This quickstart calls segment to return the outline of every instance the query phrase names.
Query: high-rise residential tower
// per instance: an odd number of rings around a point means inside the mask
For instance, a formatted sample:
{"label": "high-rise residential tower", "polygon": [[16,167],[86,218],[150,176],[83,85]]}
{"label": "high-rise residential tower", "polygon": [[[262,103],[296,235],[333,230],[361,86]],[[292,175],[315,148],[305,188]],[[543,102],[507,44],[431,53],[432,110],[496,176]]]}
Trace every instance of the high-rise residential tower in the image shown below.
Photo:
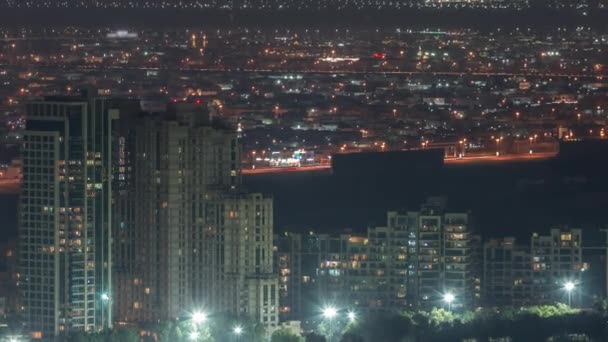
{"label": "high-rise residential tower", "polygon": [[272,263],[272,200],[259,194],[249,194],[241,189],[240,159],[241,147],[235,130],[210,120],[205,109],[198,104],[173,104],[166,113],[141,115],[130,128],[122,131],[117,140],[125,144],[117,149],[124,151],[124,169],[125,174],[114,176],[125,181],[125,190],[116,199],[125,205],[115,224],[122,247],[118,263],[123,266],[117,274],[122,303],[117,308],[118,321],[149,322],[187,316],[195,311],[226,312],[247,316],[270,327],[278,323],[278,286]]}
{"label": "high-rise residential tower", "polygon": [[343,234],[338,237],[319,235],[319,256],[318,285],[321,299],[343,305],[351,305],[363,310],[376,311],[384,310],[427,309],[449,305],[444,302],[444,295],[449,294],[455,299],[449,306],[459,310],[477,307],[480,295],[480,267],[478,252],[479,241],[473,230],[470,213],[446,212],[444,202],[433,198],[417,211],[387,212],[387,226],[368,228],[366,237]]}
{"label": "high-rise residential tower", "polygon": [[112,302],[111,205],[112,192],[111,179],[112,120],[119,112],[110,108],[104,99],[80,98],[47,98],[27,104],[27,120],[23,146],[23,182],[20,200],[19,245],[19,282],[27,331],[35,338],[50,339],[63,332],[78,330],[91,331],[112,325]]}

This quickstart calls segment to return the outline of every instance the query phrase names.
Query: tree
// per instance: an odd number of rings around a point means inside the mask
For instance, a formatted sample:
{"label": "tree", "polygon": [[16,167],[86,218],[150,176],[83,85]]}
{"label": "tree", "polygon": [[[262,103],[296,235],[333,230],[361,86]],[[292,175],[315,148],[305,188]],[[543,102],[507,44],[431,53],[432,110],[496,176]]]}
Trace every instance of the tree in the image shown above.
{"label": "tree", "polygon": [[86,333],[81,331],[76,331],[78,332],[72,332],[67,335],[66,341],[69,342],[88,342],[88,337]]}
{"label": "tree", "polygon": [[357,335],[353,333],[348,332],[344,334],[341,340],[341,342],[364,342],[364,339],[360,336]]}
{"label": "tree", "polygon": [[114,329],[110,332],[109,341],[122,342],[139,342],[140,338],[138,334],[134,330],[123,328],[117,328],[119,329]]}
{"label": "tree", "polygon": [[242,329],[241,340],[251,342],[258,342],[265,341],[265,330],[263,325],[256,321],[250,318],[226,313],[214,315],[207,324],[208,325],[211,341],[231,341],[234,337],[234,328],[238,326]]}
{"label": "tree", "polygon": [[412,332],[412,316],[407,314],[402,315],[393,313],[376,313],[373,315],[362,317],[354,324],[349,325],[344,336],[350,339],[345,341],[401,341]]}
{"label": "tree", "polygon": [[608,316],[608,298],[603,299],[597,298],[596,297],[594,303],[593,307],[600,315],[604,316]]}
{"label": "tree", "polygon": [[455,318],[454,314],[452,312],[445,310],[441,308],[433,308],[431,312],[430,312],[428,316],[429,324],[434,327],[442,327],[447,325],[451,325],[454,322]]}
{"label": "tree", "polygon": [[279,329],[274,332],[271,337],[271,342],[304,342],[305,340],[304,338],[293,333],[291,330],[287,329]]}
{"label": "tree", "polygon": [[555,305],[547,305],[533,306],[524,311],[542,318],[547,318],[551,317],[577,313],[578,311],[565,304],[559,303]]}
{"label": "tree", "polygon": [[307,335],[306,336],[305,341],[308,342],[325,342],[327,341],[325,337],[322,335],[320,335],[315,333],[311,333]]}

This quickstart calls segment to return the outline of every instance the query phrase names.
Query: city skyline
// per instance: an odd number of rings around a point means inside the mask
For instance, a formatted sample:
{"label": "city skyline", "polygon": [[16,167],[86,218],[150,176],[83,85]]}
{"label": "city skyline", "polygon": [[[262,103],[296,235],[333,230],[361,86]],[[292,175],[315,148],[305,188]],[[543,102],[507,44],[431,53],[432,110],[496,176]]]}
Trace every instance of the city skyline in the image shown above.
{"label": "city skyline", "polygon": [[604,341],[608,330],[608,222],[604,214],[608,199],[608,53],[605,1],[309,1],[253,0],[231,1],[13,1],[0,2],[0,226],[0,341],[224,342],[583,341]]}

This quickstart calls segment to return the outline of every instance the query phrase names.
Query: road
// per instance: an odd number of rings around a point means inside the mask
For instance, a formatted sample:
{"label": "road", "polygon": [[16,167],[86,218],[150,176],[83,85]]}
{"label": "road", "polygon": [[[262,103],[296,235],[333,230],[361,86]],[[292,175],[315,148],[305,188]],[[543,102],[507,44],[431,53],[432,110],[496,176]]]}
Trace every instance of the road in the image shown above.
{"label": "road", "polygon": [[[493,155],[469,156],[462,158],[447,158],[443,161],[447,164],[471,164],[494,163],[503,163],[525,161],[549,159],[555,157],[558,153],[553,152],[549,153],[520,154],[514,155],[515,154],[497,156]],[[331,169],[331,165],[327,164],[325,165],[319,165],[299,167],[278,167],[268,168],[246,169],[241,170],[243,175],[268,174],[277,173],[300,172],[314,171],[327,170]]]}
{"label": "road", "polygon": [[473,156],[469,156],[462,158],[447,158],[443,161],[447,164],[472,164],[500,162],[512,162],[532,160],[540,160],[547,159],[555,157],[558,153],[552,152],[548,153],[519,154],[510,154],[498,156],[494,155]]}
{"label": "road", "polygon": [[315,171],[331,169],[331,165],[327,164],[322,165],[316,165],[300,167],[279,167],[267,168],[247,169],[243,169],[242,172],[243,175],[260,174],[276,173],[297,172]]}
{"label": "road", "polygon": [[[499,162],[512,162],[532,160],[538,160],[547,159],[555,157],[558,153],[536,153],[532,154],[507,155],[497,156],[493,155],[473,156],[469,156],[462,158],[447,158],[443,161],[447,164],[473,164]],[[268,174],[277,173],[300,172],[305,172],[327,170],[331,169],[331,165],[327,164],[322,165],[316,165],[300,167],[278,167],[268,168],[246,169],[241,170],[243,175]],[[17,191],[20,185],[18,181],[0,181],[0,193],[5,192],[12,192]]]}
{"label": "road", "polygon": [[[444,76],[485,76],[490,77],[494,76],[507,77],[543,77],[560,78],[564,77],[573,78],[592,78],[597,79],[608,78],[608,74],[590,73],[586,74],[580,73],[553,73],[531,72],[500,72],[502,71],[490,72],[442,71],[428,71],[378,70],[365,70],[361,71],[351,70],[328,70],[294,69],[290,70],[270,69],[236,69],[214,68],[169,68],[126,66],[92,66],[76,66],[75,69],[82,71],[88,71],[97,70],[101,71],[110,69],[119,70],[143,70],[141,71],[154,70],[192,72],[221,73],[248,73],[271,74],[299,74],[322,75],[326,74],[333,75],[357,75],[372,74],[395,75],[421,75]],[[58,69],[64,70],[66,66],[62,65],[54,66],[38,66],[39,69],[49,70]],[[9,67],[14,66],[9,64],[0,64],[0,67]]]}
{"label": "road", "polygon": [[564,77],[587,78],[608,78],[608,74],[590,73],[591,74],[573,73],[550,73],[528,72],[517,72],[513,73],[509,72],[475,72],[457,71],[453,72],[449,71],[415,71],[389,70],[385,71],[371,70],[355,71],[357,70],[313,70],[307,69],[303,70],[299,69],[286,70],[272,69],[236,69],[214,68],[164,68],[142,67],[120,66],[78,66],[77,68],[81,70],[104,70],[108,69],[131,70],[157,70],[201,72],[219,72],[228,73],[232,72],[241,73],[280,74],[329,74],[352,75],[369,74],[404,75],[422,75],[445,76],[492,76],[515,77]]}
{"label": "road", "polygon": [[14,194],[19,192],[21,183],[20,180],[16,179],[0,179],[0,194]]}

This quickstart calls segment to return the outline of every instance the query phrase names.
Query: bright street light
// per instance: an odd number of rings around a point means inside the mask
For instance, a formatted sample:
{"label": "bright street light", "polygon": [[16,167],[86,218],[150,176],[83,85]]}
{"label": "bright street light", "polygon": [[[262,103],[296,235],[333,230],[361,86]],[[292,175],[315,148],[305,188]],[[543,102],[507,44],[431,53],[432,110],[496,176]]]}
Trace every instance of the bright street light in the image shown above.
{"label": "bright street light", "polygon": [[443,299],[448,305],[449,311],[451,311],[451,305],[454,300],[455,300],[455,296],[451,293],[446,293],[445,295],[444,293]]}
{"label": "bright street light", "polygon": [[570,292],[575,289],[575,284],[573,282],[569,281],[564,284],[564,289],[569,292]]}
{"label": "bright street light", "polygon": [[337,315],[337,310],[335,307],[331,306],[327,306],[323,309],[322,314],[324,318],[330,321],[328,325],[328,333],[326,337],[328,342],[332,342],[333,338],[334,330],[334,325],[332,321]]}
{"label": "bright street light", "polygon": [[102,293],[101,298],[104,301],[108,301],[110,299],[108,294],[106,293]]}
{"label": "bright street light", "polygon": [[445,302],[450,303],[454,301],[455,297],[452,293],[446,293],[443,298]]}
{"label": "bright street light", "polygon": [[234,341],[240,341],[241,339],[241,335],[242,335],[244,331],[242,327],[243,326],[237,325],[233,327],[233,333],[235,337]]}
{"label": "bright street light", "polygon": [[326,306],[323,310],[323,316],[326,318],[331,320],[332,319],[337,315],[337,310],[335,307],[331,306],[327,307]]}
{"label": "bright street light", "polygon": [[235,326],[233,330],[234,334],[238,335],[237,336],[242,334],[243,332],[243,328],[240,326]]}
{"label": "bright street light", "polygon": [[204,323],[207,319],[207,317],[206,313],[198,311],[193,313],[192,318],[193,323],[198,324]]}
{"label": "bright street light", "polygon": [[566,281],[568,282],[564,283],[564,289],[567,291],[568,295],[568,305],[571,306],[572,306],[572,292],[575,288],[576,287],[575,283],[571,281]]}
{"label": "bright street light", "polygon": [[356,319],[356,313],[352,311],[349,311],[347,314],[348,319],[350,322],[354,322]]}

